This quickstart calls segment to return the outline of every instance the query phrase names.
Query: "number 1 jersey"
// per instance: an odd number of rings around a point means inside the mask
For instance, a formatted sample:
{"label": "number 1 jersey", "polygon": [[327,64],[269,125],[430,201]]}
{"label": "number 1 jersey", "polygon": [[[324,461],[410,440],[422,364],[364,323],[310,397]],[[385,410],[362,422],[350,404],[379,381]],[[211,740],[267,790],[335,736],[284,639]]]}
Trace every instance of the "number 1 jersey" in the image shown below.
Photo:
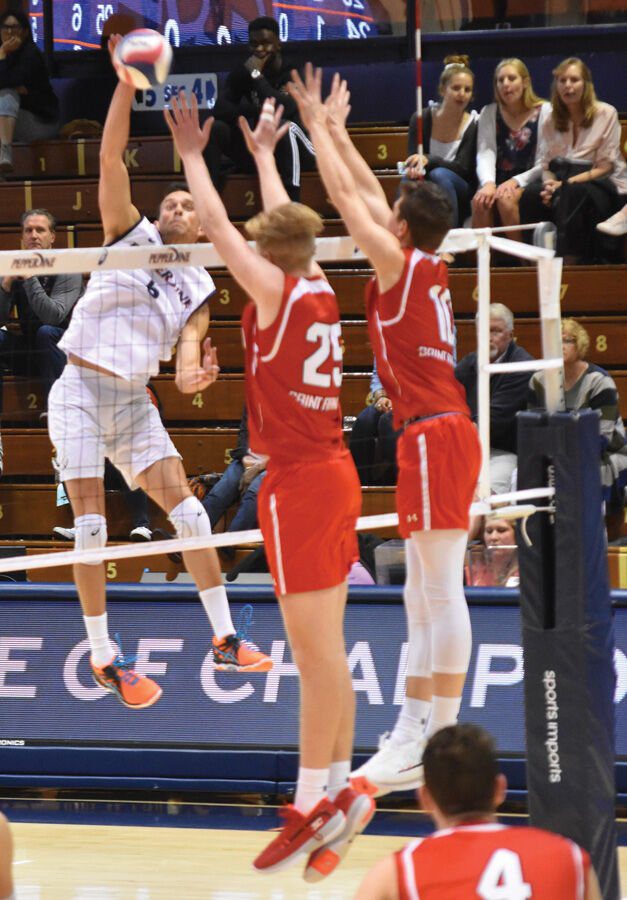
{"label": "number 1 jersey", "polygon": [[437,257],[413,248],[404,249],[406,260],[401,279],[390,289],[380,294],[376,275],[367,286],[366,299],[369,333],[376,357],[378,374],[393,406],[395,427],[399,428],[409,419],[451,412],[469,413],[463,388],[454,376],[455,354],[455,333],[446,266]]}
{"label": "number 1 jersey", "polygon": [[241,316],[246,365],[246,395],[249,419],[250,446],[253,451],[288,463],[334,456],[344,451],[342,420],[339,397],[342,378],[341,330],[337,300],[331,287],[324,277],[305,278],[286,275],[280,310],[271,326],[262,330],[258,327],[256,307],[250,302]]}

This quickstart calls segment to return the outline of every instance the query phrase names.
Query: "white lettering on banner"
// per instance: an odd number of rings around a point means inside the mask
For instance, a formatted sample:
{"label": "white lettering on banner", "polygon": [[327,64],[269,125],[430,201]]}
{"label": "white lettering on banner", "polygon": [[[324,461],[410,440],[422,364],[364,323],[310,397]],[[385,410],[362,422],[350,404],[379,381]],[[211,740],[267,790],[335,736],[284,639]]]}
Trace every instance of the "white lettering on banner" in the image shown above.
{"label": "white lettering on banner", "polygon": [[545,744],[550,783],[561,783],[561,769],[559,747],[559,707],[557,699],[557,678],[554,670],[544,670],[542,681],[544,689],[545,707],[545,715],[547,723],[547,727]]}
{"label": "white lettering on banner", "polygon": [[401,647],[397,671],[397,675],[394,692],[393,705],[402,705],[405,697],[406,683],[406,677],[408,653],[408,643],[404,642]]}
{"label": "white lettering on banner", "polygon": [[285,662],[286,641],[282,640],[273,641],[270,655],[273,661],[273,669],[267,674],[263,699],[263,703],[275,703],[277,700],[281,676],[298,677],[298,671],[297,666],[293,663]]}
{"label": "white lettering on banner", "polygon": [[[357,641],[348,655],[349,670],[353,676],[352,682],[354,693],[363,692],[367,695],[369,705],[380,705],[384,702],[371,650],[368,641]],[[356,680],[354,673],[357,666],[361,666],[362,678]]]}
{"label": "white lettering on banner", "polygon": [[109,693],[103,688],[90,682],[90,686],[86,686],[79,680],[78,673],[78,667],[81,662],[83,657],[90,652],[90,646],[87,638],[75,646],[70,652],[67,657],[64,665],[63,676],[65,687],[70,694],[77,699],[82,700],[92,701],[100,699]]}
{"label": "white lettering on banner", "polygon": [[248,698],[254,693],[254,689],[251,683],[247,682],[233,690],[225,690],[218,685],[216,681],[216,672],[213,662],[213,652],[211,649],[204,658],[200,674],[200,680],[203,691],[208,698],[219,704],[232,704]]}
{"label": "white lettering on banner", "polygon": [[155,110],[160,110],[170,106],[171,99],[178,96],[182,91],[186,94],[188,101],[193,93],[198,103],[199,109],[211,109],[215,106],[218,90],[217,75],[213,73],[193,74],[174,74],[170,73],[167,83],[160,85],[156,85],[144,91],[137,91],[134,96],[132,107],[136,111]]}
{"label": "white lettering on banner", "polygon": [[136,660],[134,667],[140,674],[149,676],[158,675],[165,675],[167,671],[167,662],[163,661],[157,662],[149,660],[151,652],[180,653],[183,648],[184,639],[139,639]]}
{"label": "white lettering on banner", "polygon": [[[490,686],[511,686],[523,680],[523,655],[521,646],[512,644],[487,644],[480,644],[477,654],[470,707],[485,707],[487,691]],[[513,667],[506,671],[492,671],[492,663],[494,659],[511,660]]]}
{"label": "white lettering on banner", "polygon": [[616,687],[614,701],[617,704],[621,702],[627,692],[627,658],[621,650],[616,649],[614,656],[614,663],[616,674]]}
{"label": "white lettering on banner", "polygon": [[8,673],[22,673],[26,671],[28,663],[25,659],[10,659],[11,650],[22,649],[41,650],[44,638],[38,637],[0,637],[0,698],[25,699],[32,699],[36,697],[37,689],[35,685],[6,684],[6,677]]}

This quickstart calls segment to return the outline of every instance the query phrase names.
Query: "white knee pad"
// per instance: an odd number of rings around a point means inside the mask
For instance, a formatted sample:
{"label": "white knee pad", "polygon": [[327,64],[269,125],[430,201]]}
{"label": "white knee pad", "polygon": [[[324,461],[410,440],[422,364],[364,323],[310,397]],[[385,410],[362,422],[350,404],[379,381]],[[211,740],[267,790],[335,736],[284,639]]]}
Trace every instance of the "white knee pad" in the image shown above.
{"label": "white knee pad", "polygon": [[174,526],[178,537],[183,538],[205,536],[211,535],[211,526],[207,513],[198,499],[194,496],[189,496],[179,503],[169,514],[170,520]]}
{"label": "white knee pad", "polygon": [[[96,549],[105,548],[107,541],[107,523],[105,518],[98,514],[87,514],[74,519],[75,535],[75,549],[79,550]],[[98,562],[84,563],[87,565],[99,565],[102,560]]]}
{"label": "white knee pad", "polygon": [[467,533],[460,530],[438,530],[416,533],[413,538],[422,563],[424,582],[424,592],[429,606],[431,622],[431,653],[432,671],[444,674],[466,673],[470,658],[472,644],[470,618],[463,588],[463,566],[466,547]]}
{"label": "white knee pad", "polygon": [[408,645],[406,673],[408,677],[417,677],[430,678],[432,670],[431,614],[427,597],[425,593],[423,566],[417,546],[410,539],[405,542],[406,554],[406,580],[403,594],[408,627]]}

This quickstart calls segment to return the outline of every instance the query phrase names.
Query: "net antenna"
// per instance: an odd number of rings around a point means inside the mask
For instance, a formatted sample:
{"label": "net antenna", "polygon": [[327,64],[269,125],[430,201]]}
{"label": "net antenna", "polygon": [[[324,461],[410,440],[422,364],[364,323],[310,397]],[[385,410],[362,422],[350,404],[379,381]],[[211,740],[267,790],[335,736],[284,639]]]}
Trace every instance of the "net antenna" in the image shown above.
{"label": "net antenna", "polygon": [[[478,358],[479,380],[478,403],[479,432],[483,450],[483,462],[479,485],[479,500],[471,505],[471,515],[489,514],[499,505],[498,516],[522,520],[522,533],[528,516],[544,508],[530,501],[551,499],[555,492],[553,486],[490,496],[489,450],[490,442],[490,412],[489,378],[493,372],[546,370],[547,409],[551,412],[565,409],[561,345],[560,291],[562,260],[555,257],[554,249],[543,246],[531,246],[499,235],[510,230],[535,229],[535,238],[541,243],[551,236],[551,224],[536,225],[480,229],[454,229],[449,232],[438,251],[455,253],[476,250],[478,254]],[[542,359],[522,363],[496,364],[489,360],[490,249],[508,253],[537,265],[542,329]],[[71,249],[38,251],[0,251],[0,277],[33,274],[44,275],[144,268],[194,266],[224,269],[224,264],[213,245],[206,244]],[[200,538],[179,538],[147,544],[123,544],[96,550],[73,550],[0,559],[0,573],[133,557],[261,542],[263,537],[258,529],[244,532],[227,532]],[[367,260],[352,238],[347,236],[316,239],[316,260],[323,263]],[[397,513],[361,517],[357,523],[357,531],[398,526]]]}
{"label": "net antenna", "polygon": [[[540,223],[526,226],[506,226],[488,229],[460,229],[449,232],[439,250],[453,252],[473,249],[477,251],[478,268],[477,353],[478,383],[478,426],[482,452],[482,463],[478,487],[479,502],[472,505],[482,507],[485,514],[492,514],[498,504],[498,517],[520,519],[523,538],[529,543],[526,527],[528,517],[538,511],[552,509],[531,504],[515,505],[525,499],[520,491],[505,495],[492,495],[490,479],[490,378],[492,374],[543,370],[545,374],[546,408],[549,413],[565,410],[561,324],[560,292],[563,260],[555,255],[555,226],[550,223]],[[490,362],[489,342],[491,289],[490,278],[490,259],[492,249],[536,264],[537,271],[542,353],[540,359],[508,363]],[[510,231],[533,230],[533,244],[527,244],[500,236]],[[555,489],[549,486],[536,497],[553,498]],[[501,506],[504,501],[514,505]]]}

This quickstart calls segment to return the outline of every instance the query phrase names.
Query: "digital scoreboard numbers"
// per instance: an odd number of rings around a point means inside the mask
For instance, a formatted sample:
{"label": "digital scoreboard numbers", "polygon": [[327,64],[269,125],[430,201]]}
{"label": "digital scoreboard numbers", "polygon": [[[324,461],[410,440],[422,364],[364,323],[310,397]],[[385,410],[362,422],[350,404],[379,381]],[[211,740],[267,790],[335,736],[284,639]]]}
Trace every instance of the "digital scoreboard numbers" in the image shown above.
{"label": "digital scoreboard numbers", "polygon": [[[137,27],[154,28],[166,36],[174,47],[182,47],[247,43],[247,22],[261,15],[270,15],[277,19],[282,42],[305,40],[321,41],[342,39],[361,40],[399,32],[399,22],[391,22],[391,16],[403,15],[401,24],[404,29],[404,4],[394,0],[391,14],[381,0],[280,0],[273,3],[268,0],[131,0],[100,3],[89,0],[53,0],[53,46],[56,51],[74,51],[100,49],[106,20],[117,14],[133,17]],[[43,48],[43,0],[29,0],[29,11],[34,36],[38,45]]]}

